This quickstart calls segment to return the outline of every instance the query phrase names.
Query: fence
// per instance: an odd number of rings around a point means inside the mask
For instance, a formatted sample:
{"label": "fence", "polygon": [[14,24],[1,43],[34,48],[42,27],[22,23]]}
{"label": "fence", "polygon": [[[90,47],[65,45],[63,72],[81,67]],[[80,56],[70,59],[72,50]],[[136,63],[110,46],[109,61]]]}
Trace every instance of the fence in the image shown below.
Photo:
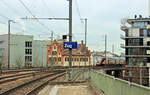
{"label": "fence", "polygon": [[67,79],[69,76],[69,72],[71,75],[71,79],[69,80],[74,81],[83,81],[88,80],[90,76],[89,77],[90,73],[90,69],[86,68],[70,68],[72,69],[68,69],[67,74]]}
{"label": "fence", "polygon": [[90,70],[90,77],[91,81],[97,88],[102,90],[103,92],[104,90],[105,95],[150,95],[150,88],[146,87],[133,83],[131,83],[127,81],[113,77],[114,76],[107,75],[103,73],[95,71],[96,70]]}

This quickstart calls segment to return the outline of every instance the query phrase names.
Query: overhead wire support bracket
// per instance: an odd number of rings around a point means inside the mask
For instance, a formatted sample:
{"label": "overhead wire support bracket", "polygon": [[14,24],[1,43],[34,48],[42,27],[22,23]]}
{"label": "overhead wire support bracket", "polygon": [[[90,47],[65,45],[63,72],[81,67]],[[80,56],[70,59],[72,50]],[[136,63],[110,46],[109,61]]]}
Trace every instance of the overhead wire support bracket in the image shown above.
{"label": "overhead wire support bracket", "polygon": [[36,18],[38,17],[34,18],[30,18],[26,17],[24,18],[20,18],[24,20],[25,20],[29,19],[27,20],[38,20],[42,19],[45,20],[43,19],[50,20],[69,20],[69,18]]}

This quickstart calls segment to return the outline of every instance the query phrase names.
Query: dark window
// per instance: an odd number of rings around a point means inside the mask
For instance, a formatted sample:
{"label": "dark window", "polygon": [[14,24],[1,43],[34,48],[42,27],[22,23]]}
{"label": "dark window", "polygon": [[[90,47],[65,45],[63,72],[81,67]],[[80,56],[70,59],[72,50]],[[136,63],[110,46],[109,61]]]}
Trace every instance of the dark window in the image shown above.
{"label": "dark window", "polygon": [[75,57],[74,60],[75,61],[77,61]]}
{"label": "dark window", "polygon": [[126,28],[125,33],[126,37],[128,37],[128,30]]}
{"label": "dark window", "polygon": [[25,56],[25,62],[32,62],[32,56]]}
{"label": "dark window", "polygon": [[57,52],[56,51],[52,51],[52,55],[57,55]]}
{"label": "dark window", "polygon": [[140,36],[143,37],[144,35],[143,29],[140,29]]}
{"label": "dark window", "polygon": [[25,54],[32,54],[32,49],[25,49]]}
{"label": "dark window", "polygon": [[54,46],[54,49],[56,49],[56,46]]}
{"label": "dark window", "polygon": [[65,61],[69,61],[69,58],[67,57],[66,56]]}
{"label": "dark window", "polygon": [[83,61],[85,59],[81,58],[80,57],[80,61]]}
{"label": "dark window", "polygon": [[148,41],[147,44],[147,46],[150,46],[150,41]]}
{"label": "dark window", "polygon": [[61,61],[61,57],[60,58],[59,56],[58,61]]}
{"label": "dark window", "polygon": [[147,58],[147,62],[150,63],[150,58]]}
{"label": "dark window", "polygon": [[26,41],[25,43],[25,47],[32,47],[32,41]]}
{"label": "dark window", "polygon": [[150,37],[150,29],[148,29],[147,32],[147,36]]}

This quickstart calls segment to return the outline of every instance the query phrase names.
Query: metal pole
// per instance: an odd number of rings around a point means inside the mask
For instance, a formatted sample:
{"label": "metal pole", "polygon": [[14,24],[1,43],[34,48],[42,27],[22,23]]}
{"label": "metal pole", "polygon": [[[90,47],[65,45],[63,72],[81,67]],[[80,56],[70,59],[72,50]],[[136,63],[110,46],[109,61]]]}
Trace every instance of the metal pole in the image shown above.
{"label": "metal pole", "polygon": [[53,48],[53,31],[51,31],[51,63],[49,64],[53,64],[53,56],[52,52]]}
{"label": "metal pole", "polygon": [[107,35],[105,35],[105,65],[107,62]]}
{"label": "metal pole", "polygon": [[85,67],[86,65],[86,50],[87,38],[87,19],[85,19]]}
{"label": "metal pole", "polygon": [[[69,0],[69,42],[72,42],[72,0]],[[70,58],[69,62],[69,66],[71,69],[72,65],[72,49],[69,49],[69,60]]]}
{"label": "metal pole", "polygon": [[10,67],[10,22],[13,20],[8,20],[8,70]]}
{"label": "metal pole", "polygon": [[[72,42],[72,0],[69,0],[69,42]],[[72,68],[72,49],[70,47],[69,52],[69,68]],[[69,80],[71,80],[71,70],[69,73]]]}
{"label": "metal pole", "polygon": [[112,52],[114,58],[114,43],[112,46]]}

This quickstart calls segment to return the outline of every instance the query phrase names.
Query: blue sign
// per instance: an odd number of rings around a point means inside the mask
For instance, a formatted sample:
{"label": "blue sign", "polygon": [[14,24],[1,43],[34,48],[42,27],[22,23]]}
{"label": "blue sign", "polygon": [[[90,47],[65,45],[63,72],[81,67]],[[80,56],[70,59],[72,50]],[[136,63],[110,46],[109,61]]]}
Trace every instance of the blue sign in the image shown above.
{"label": "blue sign", "polygon": [[63,46],[65,50],[66,49],[76,49],[77,47],[77,42],[64,42]]}

